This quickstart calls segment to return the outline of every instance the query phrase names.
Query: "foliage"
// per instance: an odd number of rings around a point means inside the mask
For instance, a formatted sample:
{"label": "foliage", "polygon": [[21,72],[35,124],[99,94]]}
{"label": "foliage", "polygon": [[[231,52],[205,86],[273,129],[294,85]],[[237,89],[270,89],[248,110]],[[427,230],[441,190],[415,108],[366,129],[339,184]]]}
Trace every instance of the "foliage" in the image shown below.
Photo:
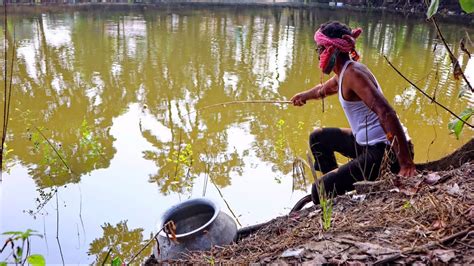
{"label": "foliage", "polygon": [[[451,132],[455,134],[456,138],[459,139],[459,137],[465,123],[462,121],[458,119],[455,119],[448,124],[448,128]],[[467,121],[474,113],[474,109],[472,108],[468,108],[464,110],[459,116],[462,120]]]}
{"label": "foliage", "polygon": [[6,142],[4,144],[3,150],[3,155],[2,168],[1,168],[3,172],[9,173],[13,165],[13,158],[10,157],[12,152],[13,152],[13,149],[9,149]]}
{"label": "foliage", "polygon": [[470,13],[474,12],[474,1],[472,0],[459,0],[461,7],[466,13]]}
{"label": "foliage", "polygon": [[89,125],[88,124],[86,119],[84,119],[81,125],[80,132],[81,137],[79,143],[80,148],[83,150],[87,158],[96,158],[99,156],[103,156],[103,149],[97,137],[93,133]]}
{"label": "foliage", "polygon": [[111,265],[114,266],[118,266],[122,265],[122,261],[121,258],[117,257],[115,257],[112,261]]}
{"label": "foliage", "polygon": [[[95,255],[96,257],[95,264],[101,264],[103,263],[115,265],[121,265],[125,261],[129,261],[145,242],[143,239],[143,228],[129,229],[126,220],[120,222],[114,226],[109,223],[105,223],[102,227],[103,231],[103,236],[92,241],[89,248],[89,255]],[[137,258],[138,261],[142,261],[145,257],[145,254],[151,254],[151,250],[152,246],[148,246]]]}
{"label": "foliage", "polygon": [[[474,12],[474,1],[472,0],[459,0],[460,5],[463,10],[464,11],[469,14],[470,13]],[[426,14],[428,19],[432,17],[435,13],[436,15],[439,5],[439,0],[431,0]]]}
{"label": "foliage", "polygon": [[[30,254],[30,237],[37,236],[42,238],[41,234],[36,233],[37,231],[29,229],[25,231],[12,231],[4,232],[3,235],[7,235],[9,236],[0,250],[0,254],[4,251],[9,243],[11,248],[11,253],[4,260],[8,260],[11,255],[13,259],[12,263],[25,265],[25,261],[34,266],[43,266],[46,264],[43,256],[39,254]],[[10,262],[6,261],[4,262],[0,262],[0,265],[6,265]],[[18,242],[21,242],[21,245],[18,245]],[[26,243],[26,251],[24,248]]]}
{"label": "foliage", "polygon": [[287,140],[284,134],[283,128],[285,124],[285,122],[283,119],[279,119],[276,125],[279,133],[278,137],[276,141],[276,150],[280,152],[284,152],[287,141]]}
{"label": "foliage", "polygon": [[328,198],[328,196],[324,187],[324,182],[320,179],[319,184],[318,193],[320,205],[322,212],[321,218],[322,220],[323,230],[327,231],[328,230],[330,229],[332,216],[333,206],[332,198]]}
{"label": "foliage", "polygon": [[439,6],[439,0],[431,0],[431,2],[429,6],[426,14],[428,19],[432,17],[437,11]]}

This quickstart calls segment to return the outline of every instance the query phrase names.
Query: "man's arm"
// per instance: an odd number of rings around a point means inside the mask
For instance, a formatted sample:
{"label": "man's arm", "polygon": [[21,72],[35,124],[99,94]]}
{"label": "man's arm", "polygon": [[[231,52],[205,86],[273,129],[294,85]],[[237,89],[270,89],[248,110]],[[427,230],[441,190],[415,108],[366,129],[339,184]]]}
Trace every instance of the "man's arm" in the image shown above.
{"label": "man's arm", "polygon": [[323,98],[330,95],[336,94],[338,91],[338,85],[337,76],[334,76],[322,84],[319,84],[312,88],[306,91],[297,94],[293,96],[290,100],[295,106],[301,106],[305,104],[307,100],[318,99]]}
{"label": "man's arm", "polygon": [[381,125],[385,132],[388,139],[392,144],[398,160],[400,167],[399,175],[406,176],[414,176],[416,173],[415,165],[410,155],[408,142],[400,122],[394,109],[390,105],[380,91],[376,87],[375,81],[371,79],[371,75],[365,67],[357,66],[353,66],[350,70],[346,72],[344,83],[349,84],[351,89],[371,110],[377,114]]}

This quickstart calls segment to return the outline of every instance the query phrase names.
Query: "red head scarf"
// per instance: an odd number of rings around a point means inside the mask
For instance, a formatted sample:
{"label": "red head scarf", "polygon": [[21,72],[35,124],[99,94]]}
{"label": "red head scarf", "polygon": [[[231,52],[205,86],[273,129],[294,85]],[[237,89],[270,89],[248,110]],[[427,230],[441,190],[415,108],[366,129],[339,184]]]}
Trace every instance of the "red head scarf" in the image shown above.
{"label": "red head scarf", "polygon": [[359,28],[352,30],[351,35],[343,35],[342,38],[331,38],[322,33],[319,29],[315,32],[314,39],[317,44],[326,47],[320,56],[320,63],[319,65],[321,69],[325,69],[332,55],[336,49],[342,52],[346,52],[350,54],[351,58],[356,61],[359,59],[359,56],[355,49],[355,42],[357,38],[362,33],[362,29]]}

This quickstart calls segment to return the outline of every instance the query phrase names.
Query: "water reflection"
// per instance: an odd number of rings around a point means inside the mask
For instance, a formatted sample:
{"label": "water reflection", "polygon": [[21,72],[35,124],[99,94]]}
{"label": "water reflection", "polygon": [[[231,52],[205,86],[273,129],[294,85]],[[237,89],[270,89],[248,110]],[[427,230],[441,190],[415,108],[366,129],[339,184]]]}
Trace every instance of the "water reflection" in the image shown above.
{"label": "water reflection", "polygon": [[[152,129],[141,130],[143,135],[157,150],[144,152],[145,159],[154,161],[158,168],[157,174],[150,177],[150,182],[156,182],[163,193],[183,191],[192,186],[194,178],[206,172],[202,158],[219,158],[215,166],[223,175],[243,166],[242,157],[232,151],[226,132],[233,124],[250,121],[249,134],[256,136],[254,145],[257,156],[271,163],[275,171],[284,175],[289,173],[289,162],[304,151],[304,145],[294,141],[304,139],[314,120],[307,111],[298,111],[272,106],[253,106],[225,107],[203,113],[195,112],[199,108],[215,103],[237,100],[284,99],[296,92],[318,82],[320,75],[317,71],[311,36],[312,29],[327,18],[318,10],[283,9],[279,10],[259,10],[259,14],[242,15],[217,11],[200,10],[194,13],[158,13],[154,16],[148,12],[127,15],[107,14],[81,14],[39,15],[22,21],[18,42],[18,58],[15,75],[15,85],[18,89],[13,116],[17,119],[27,111],[37,118],[27,123],[12,123],[10,144],[18,160],[30,169],[30,173],[41,187],[79,182],[80,176],[100,168],[106,168],[114,155],[113,138],[108,132],[113,118],[121,114],[130,103],[138,102],[147,107],[147,118],[159,124],[171,139],[163,142],[159,132],[152,133]],[[388,71],[381,55],[386,55],[398,66],[429,93],[444,99],[455,109],[456,101],[452,96],[459,90],[459,83],[452,82],[447,53],[434,37],[434,33],[431,27],[402,20],[361,19],[362,14],[343,19],[351,26],[361,25],[365,30],[358,46],[366,64],[375,68],[375,72]],[[399,77],[391,74],[378,75],[389,97],[417,122],[428,121],[427,125],[442,125],[449,117],[424,110],[428,100],[416,95],[412,88],[405,88]],[[30,139],[35,127],[43,128],[48,138],[68,161],[75,175],[57,172],[52,182],[50,168],[61,168],[50,161],[42,161],[51,151],[35,152],[23,148],[39,145]],[[87,151],[80,149],[81,134],[78,130],[83,122],[87,123],[93,137],[104,152],[96,158],[86,158]],[[318,122],[330,121],[341,114],[334,101],[329,100],[328,111],[317,118]],[[189,163],[178,162],[182,149],[190,149]],[[463,34],[445,29],[446,39],[455,40]],[[465,69],[468,61],[460,53],[460,63]],[[287,124],[278,126],[279,120]],[[231,184],[221,180],[222,185]],[[454,52],[459,54],[456,45]]]}
{"label": "water reflection", "polygon": [[[282,191],[281,187],[290,182],[295,158],[306,158],[308,133],[316,126],[348,126],[336,97],[325,99],[323,110],[321,102],[310,103],[303,108],[270,104],[236,104],[203,109],[212,104],[242,100],[284,100],[324,79],[317,67],[317,60],[312,36],[314,29],[327,20],[334,19],[365,29],[357,45],[363,61],[374,71],[386,95],[409,130],[415,144],[417,162],[436,159],[458,147],[473,136],[473,130],[466,129],[460,141],[449,135],[446,126],[452,118],[406,84],[385,62],[384,55],[429,94],[457,113],[474,104],[472,93],[459,100],[456,96],[464,82],[453,80],[449,59],[432,26],[407,19],[378,14],[293,8],[273,9],[217,8],[211,9],[129,12],[104,12],[45,14],[11,18],[17,29],[18,58],[14,71],[14,92],[8,145],[17,164],[26,169],[38,188],[53,189],[69,184],[82,184],[86,179],[105,190],[122,185],[115,178],[139,179],[128,166],[144,161],[153,167],[149,174],[141,172],[146,181],[139,186],[153,187],[163,200],[178,194],[184,197],[205,195],[205,179],[214,182],[232,200],[231,204],[250,223],[256,222],[259,214],[266,219],[285,212],[291,202],[275,202],[292,197],[291,191]],[[135,236],[138,229],[129,231],[124,221],[113,227],[105,215],[97,218],[107,235],[131,233]],[[459,30],[458,25],[441,25],[446,39],[454,45],[467,32],[472,35],[472,29]],[[96,240],[92,249],[99,263],[112,240],[104,236],[104,240]],[[128,200],[134,204],[144,205],[150,194],[139,195],[122,193],[115,201]],[[472,62],[453,45],[454,50],[468,76],[473,77]],[[310,180],[295,179],[294,188],[304,193]],[[119,154],[127,154],[113,171],[111,165]],[[153,211],[164,210],[170,202],[162,200]],[[139,152],[130,152],[130,146],[142,141]],[[249,191],[254,191],[256,199],[240,199]],[[119,120],[124,123],[116,133],[110,133]],[[149,220],[148,213],[126,214],[137,215]],[[255,204],[269,199],[271,206]],[[69,167],[57,157],[58,152]],[[142,242],[142,237],[136,237],[136,243]],[[99,208],[91,203],[89,209]],[[13,40],[9,35],[10,48]]]}
{"label": "water reflection", "polygon": [[[120,258],[122,262],[129,262],[133,257],[135,263],[143,262],[151,253],[152,245],[147,246],[140,254],[139,252],[141,249],[148,241],[144,241],[143,236],[143,228],[129,229],[126,221],[122,221],[114,226],[109,223],[106,223],[101,227],[103,231],[103,235],[93,240],[90,245],[88,253],[95,256],[95,264],[98,265],[107,264],[111,263],[114,258]],[[138,256],[134,256],[138,254]]]}

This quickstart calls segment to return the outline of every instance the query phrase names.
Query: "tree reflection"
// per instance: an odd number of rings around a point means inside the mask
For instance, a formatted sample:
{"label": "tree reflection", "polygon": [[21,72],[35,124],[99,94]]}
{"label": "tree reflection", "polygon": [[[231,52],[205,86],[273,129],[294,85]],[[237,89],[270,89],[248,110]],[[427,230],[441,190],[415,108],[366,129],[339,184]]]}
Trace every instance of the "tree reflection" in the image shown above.
{"label": "tree reflection", "polygon": [[[95,265],[109,264],[113,258],[119,258],[124,262],[128,262],[137,254],[146,243],[143,238],[143,233],[144,229],[140,228],[129,230],[126,220],[120,222],[114,226],[109,223],[106,223],[101,227],[103,231],[102,237],[93,240],[90,245],[88,253],[90,255],[95,255]],[[152,253],[152,245],[148,245],[134,260],[134,262],[141,262]]]}
{"label": "tree reflection", "polygon": [[[273,172],[268,174],[280,178],[292,172],[292,163],[296,157],[306,157],[308,133],[316,126],[348,126],[337,99],[326,99],[324,113],[320,102],[309,104],[302,109],[284,106],[264,105],[224,106],[200,112],[200,108],[218,103],[240,100],[283,100],[325,79],[317,69],[317,61],[312,34],[319,24],[336,18],[351,25],[365,28],[357,47],[364,63],[373,69],[389,100],[401,105],[415,130],[425,130],[415,125],[443,121],[436,112],[424,112],[418,103],[428,102],[404,89],[404,82],[387,68],[382,55],[386,55],[405,73],[413,73],[414,79],[424,80],[426,92],[452,95],[457,86],[442,69],[447,51],[436,46],[435,32],[432,28],[383,15],[354,13],[349,16],[342,11],[314,10],[288,8],[247,10],[243,7],[170,12],[166,11],[122,12],[35,15],[31,18],[17,21],[19,35],[18,62],[15,68],[15,100],[8,146],[41,188],[79,182],[82,175],[101,168],[108,168],[116,150],[113,145],[114,139],[110,132],[113,122],[132,103],[148,106],[147,115],[171,132],[171,139],[163,140],[153,128],[141,128],[142,136],[154,147],[143,152],[143,157],[156,165],[157,170],[148,180],[157,184],[163,194],[190,191],[197,177],[214,174],[213,180],[221,187],[231,185],[231,176],[242,174],[245,158],[251,153],[272,166]],[[253,142],[237,149],[230,144],[229,132],[236,128],[243,128]],[[53,154],[52,146],[64,157],[72,172],[67,170]],[[463,34],[450,28],[445,31],[447,39],[456,40]],[[448,104],[456,107],[456,98],[443,97]],[[440,64],[440,71],[432,71],[434,61]],[[436,91],[439,82],[448,84],[440,91]],[[50,142],[37,135],[39,128]],[[413,57],[425,64],[411,62]],[[55,35],[67,36],[57,40]]]}

